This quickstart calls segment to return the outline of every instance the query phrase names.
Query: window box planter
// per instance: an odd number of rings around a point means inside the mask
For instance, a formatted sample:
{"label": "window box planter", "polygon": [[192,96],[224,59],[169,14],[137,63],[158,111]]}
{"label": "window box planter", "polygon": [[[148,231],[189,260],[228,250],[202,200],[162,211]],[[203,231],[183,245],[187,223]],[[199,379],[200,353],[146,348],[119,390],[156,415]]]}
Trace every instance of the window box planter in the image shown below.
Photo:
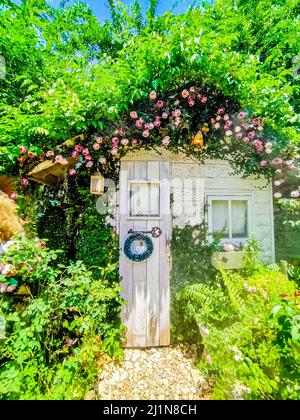
{"label": "window box planter", "polygon": [[211,258],[211,262],[213,266],[217,269],[218,269],[217,263],[221,265],[223,269],[240,269],[244,267],[245,266],[245,262],[244,255],[245,257],[245,252],[241,250],[242,251],[222,251],[214,252]]}

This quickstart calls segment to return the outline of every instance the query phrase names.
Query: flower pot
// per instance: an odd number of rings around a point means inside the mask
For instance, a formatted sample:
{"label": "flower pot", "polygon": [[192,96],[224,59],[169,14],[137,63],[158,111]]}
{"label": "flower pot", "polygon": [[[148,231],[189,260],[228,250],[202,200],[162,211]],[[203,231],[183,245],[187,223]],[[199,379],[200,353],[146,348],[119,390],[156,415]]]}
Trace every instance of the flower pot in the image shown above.
{"label": "flower pot", "polygon": [[221,265],[222,268],[227,269],[240,269],[244,267],[245,265],[245,258],[244,260],[245,252],[243,251],[230,251],[228,252],[222,251],[218,252],[214,252],[211,258],[211,262],[214,267],[218,269],[218,265],[217,264]]}

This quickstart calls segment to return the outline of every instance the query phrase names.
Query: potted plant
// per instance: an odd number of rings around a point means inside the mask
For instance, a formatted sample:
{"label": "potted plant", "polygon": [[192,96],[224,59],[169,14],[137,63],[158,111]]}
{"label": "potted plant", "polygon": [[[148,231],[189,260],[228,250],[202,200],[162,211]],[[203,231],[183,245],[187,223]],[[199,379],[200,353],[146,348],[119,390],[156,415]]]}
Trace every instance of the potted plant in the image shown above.
{"label": "potted plant", "polygon": [[239,269],[244,268],[246,263],[244,245],[246,244],[242,243],[238,244],[225,243],[220,245],[220,249],[216,251],[212,254],[211,261],[212,265],[216,268],[220,265],[225,269]]}

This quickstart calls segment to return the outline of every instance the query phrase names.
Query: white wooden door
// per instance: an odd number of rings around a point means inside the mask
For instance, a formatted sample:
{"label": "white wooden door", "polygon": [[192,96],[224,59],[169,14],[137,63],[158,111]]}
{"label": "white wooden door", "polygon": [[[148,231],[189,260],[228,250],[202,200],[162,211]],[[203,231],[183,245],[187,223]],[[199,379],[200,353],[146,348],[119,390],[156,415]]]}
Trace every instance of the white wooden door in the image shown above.
{"label": "white wooden door", "polygon": [[[149,161],[121,161],[120,180],[120,273],[122,277],[121,284],[124,290],[124,296],[127,302],[123,307],[122,318],[127,328],[125,347],[144,347],[170,345],[170,291],[169,282],[170,260],[170,251],[169,246],[171,231],[169,162]],[[153,238],[149,235],[153,243],[153,254],[143,262],[133,262],[124,255],[124,242],[129,235],[127,231],[149,231],[156,226],[160,228],[162,232],[160,238]]]}

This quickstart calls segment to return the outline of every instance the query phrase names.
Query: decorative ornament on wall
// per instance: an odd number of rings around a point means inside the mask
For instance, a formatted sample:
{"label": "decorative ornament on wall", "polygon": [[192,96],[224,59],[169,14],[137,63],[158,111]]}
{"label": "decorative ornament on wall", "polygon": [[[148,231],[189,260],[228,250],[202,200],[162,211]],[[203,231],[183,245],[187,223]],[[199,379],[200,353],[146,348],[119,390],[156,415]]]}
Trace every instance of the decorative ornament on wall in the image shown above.
{"label": "decorative ornament on wall", "polygon": [[141,262],[145,261],[152,255],[153,251],[153,243],[151,238],[145,234],[139,233],[134,233],[127,237],[124,244],[124,253],[128,259],[134,262]]}

